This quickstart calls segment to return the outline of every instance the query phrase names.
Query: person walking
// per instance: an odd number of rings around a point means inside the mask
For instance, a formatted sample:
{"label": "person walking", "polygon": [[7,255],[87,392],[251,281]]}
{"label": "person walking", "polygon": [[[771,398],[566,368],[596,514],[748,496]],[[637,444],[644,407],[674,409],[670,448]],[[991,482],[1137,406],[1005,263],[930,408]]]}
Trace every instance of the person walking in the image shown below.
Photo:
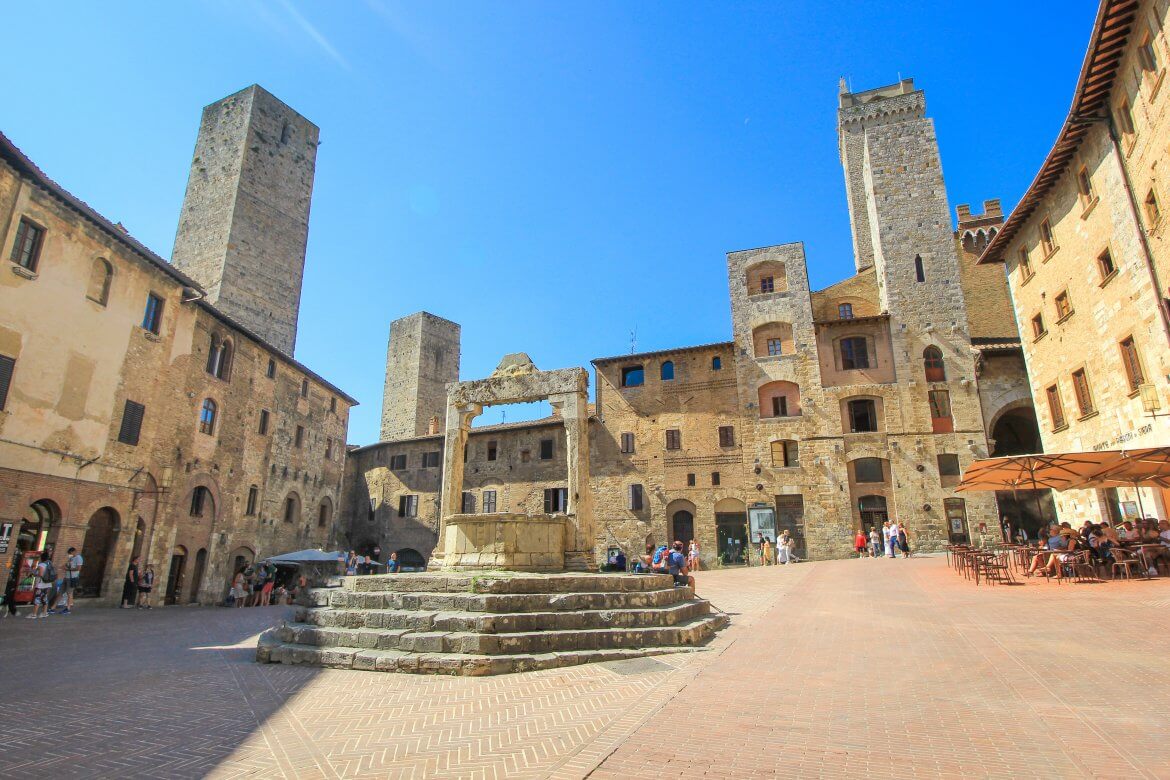
{"label": "person walking", "polygon": [[889,558],[897,558],[899,526],[896,520],[890,522],[888,543],[887,548],[887,554]]}
{"label": "person walking", "polygon": [[859,528],[855,536],[854,542],[855,546],[855,550],[858,554],[859,559],[867,556],[867,550],[869,545],[865,534],[863,530]]}
{"label": "person walking", "polygon": [[139,556],[133,556],[126,573],[121,601],[121,608],[126,609],[134,608],[138,594],[139,566]]}
{"label": "person walking", "polygon": [[46,550],[41,552],[40,559],[35,571],[33,610],[27,618],[31,619],[48,617],[49,611],[49,605],[52,595],[52,590],[57,578],[55,567],[52,562],[50,552]]}
{"label": "person walking", "polygon": [[697,571],[699,568],[699,545],[696,539],[691,539],[689,542],[688,555],[688,568],[692,571]]}
{"label": "person walking", "polygon": [[153,565],[147,564],[139,579],[137,584],[138,596],[137,607],[140,609],[152,609],[151,598],[155,576]]}
{"label": "person walking", "polygon": [[876,526],[872,526],[869,533],[869,537],[871,549],[871,557],[876,559],[881,557],[881,543],[882,545],[881,535]]}
{"label": "person walking", "polygon": [[246,577],[245,572],[246,567],[241,567],[234,575],[229,593],[234,600],[234,606],[238,608],[244,606],[247,594],[245,588]]}
{"label": "person walking", "polygon": [[898,539],[898,546],[902,553],[904,558],[908,559],[911,555],[909,543],[908,531],[905,525],[903,524],[899,527],[897,541]]}
{"label": "person walking", "polygon": [[773,561],[772,552],[772,547],[768,537],[764,536],[762,539],[760,547],[761,559],[761,565],[772,565]]}

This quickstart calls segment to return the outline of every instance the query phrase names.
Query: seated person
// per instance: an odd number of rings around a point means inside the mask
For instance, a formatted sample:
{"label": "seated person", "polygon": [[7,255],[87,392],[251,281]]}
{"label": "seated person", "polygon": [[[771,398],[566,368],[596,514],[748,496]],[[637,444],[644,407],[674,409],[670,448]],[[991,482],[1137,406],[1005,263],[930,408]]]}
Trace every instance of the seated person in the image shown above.
{"label": "seated person", "polygon": [[633,566],[634,573],[647,573],[651,571],[652,558],[654,553],[654,545],[649,543],[646,547],[646,552],[636,560]]}
{"label": "seated person", "polygon": [[1120,543],[1120,538],[1116,530],[1109,521],[1102,521],[1100,525],[1104,537],[1110,542],[1113,547]]}
{"label": "seated person", "polygon": [[626,556],[624,554],[621,550],[617,550],[610,560],[611,565],[615,571],[623,572],[626,570],[627,562]]}
{"label": "seated person", "polygon": [[1094,524],[1090,530],[1089,539],[1089,547],[1094,561],[1104,564],[1110,563],[1112,559],[1111,549],[1113,545],[1105,535],[1101,526]]}
{"label": "seated person", "polygon": [[1059,526],[1051,526],[1046,543],[1047,552],[1042,552],[1034,556],[1028,570],[1024,575],[1031,576],[1038,570],[1042,570],[1050,574],[1055,573],[1057,566],[1071,558],[1072,553],[1076,547],[1076,534],[1069,528],[1063,528]]}
{"label": "seated person", "polygon": [[690,574],[686,562],[686,558],[683,552],[683,545],[681,541],[675,541],[672,549],[667,555],[667,562],[668,572],[672,575],[676,586],[689,586],[694,588],[695,584],[695,579]]}
{"label": "seated person", "polygon": [[667,547],[664,545],[656,548],[653,554],[651,564],[651,570],[656,573],[664,574],[668,573],[667,551]]}

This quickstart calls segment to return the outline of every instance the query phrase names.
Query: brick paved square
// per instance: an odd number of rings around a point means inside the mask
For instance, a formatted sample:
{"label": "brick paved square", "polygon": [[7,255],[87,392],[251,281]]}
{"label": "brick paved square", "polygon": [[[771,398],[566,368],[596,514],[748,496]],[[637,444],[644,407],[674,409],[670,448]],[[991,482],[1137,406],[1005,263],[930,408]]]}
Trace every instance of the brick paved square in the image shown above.
{"label": "brick paved square", "polygon": [[284,614],[284,609],[175,608],[145,612],[80,607],[72,617],[0,621],[0,665],[20,665],[0,721],[0,776],[181,777],[682,777],[874,776],[879,777],[1170,777],[1170,681],[1165,659],[1170,582],[1157,580],[1083,585],[1030,582],[1021,587],[977,588],[949,571],[943,559],[857,560],[702,573],[699,591],[733,616],[733,624],[704,652],[658,657],[654,665],[597,665],[483,679],[409,676],[254,664],[254,636]]}

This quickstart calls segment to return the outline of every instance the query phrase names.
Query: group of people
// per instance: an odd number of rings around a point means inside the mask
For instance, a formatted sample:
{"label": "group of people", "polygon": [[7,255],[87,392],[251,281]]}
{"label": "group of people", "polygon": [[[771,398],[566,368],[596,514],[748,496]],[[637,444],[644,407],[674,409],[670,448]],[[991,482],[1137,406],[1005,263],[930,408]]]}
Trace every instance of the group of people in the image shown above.
{"label": "group of people", "polygon": [[307,581],[304,575],[299,576],[295,584],[286,585],[279,576],[279,567],[268,561],[263,561],[257,564],[249,564],[238,569],[234,575],[225,605],[239,608],[247,606],[267,606],[291,603],[298,589],[306,587]]}
{"label": "group of people", "polygon": [[777,565],[795,563],[801,560],[796,553],[797,541],[788,529],[784,529],[776,540],[774,546],[767,536],[761,534],[757,542],[759,548],[762,565]]}
{"label": "group of people", "polygon": [[136,555],[132,557],[125,576],[123,591],[120,606],[125,609],[137,608],[142,609],[152,609],[151,601],[155,579],[155,574],[153,564],[148,564],[140,571],[140,557]]}
{"label": "group of people", "polygon": [[1095,564],[1109,565],[1117,560],[1116,551],[1126,543],[1138,543],[1142,545],[1140,559],[1151,576],[1158,576],[1157,564],[1161,559],[1170,562],[1170,522],[1146,517],[1134,521],[1126,520],[1114,526],[1108,521],[1096,523],[1086,520],[1078,531],[1067,521],[1049,526],[1043,539],[1041,551],[1034,555],[1024,576],[1031,576],[1037,573],[1053,574],[1060,565],[1073,559],[1077,552],[1087,550]]}
{"label": "group of people", "polygon": [[[374,547],[370,556],[359,555],[352,549],[342,562],[346,576],[352,576],[374,574],[383,565],[380,561],[381,547]],[[399,573],[400,567],[396,552],[392,552],[385,566],[387,573]]]}
{"label": "group of people", "polygon": [[[673,577],[676,586],[686,586],[695,587],[695,579],[691,572],[689,563],[693,558],[684,553],[684,546],[681,540],[676,540],[669,547],[665,545],[657,546],[649,543],[646,547],[646,553],[635,562],[632,571],[636,573],[646,573],[669,574]],[[697,546],[693,546],[691,551],[697,557]]]}
{"label": "group of people", "polygon": [[897,558],[899,553],[904,558],[912,557],[909,541],[909,532],[905,524],[887,520],[883,522],[881,529],[873,525],[867,535],[863,529],[859,529],[855,537],[855,549],[859,558]]}
{"label": "group of people", "polygon": [[[53,561],[53,549],[49,547],[42,551],[34,572],[33,611],[25,617],[29,619],[44,618],[51,614],[70,615],[74,607],[74,597],[80,581],[80,574],[84,561],[82,555],[73,547],[68,548],[64,565],[59,567]],[[16,614],[15,587],[10,587],[5,597],[7,610],[4,614]]]}

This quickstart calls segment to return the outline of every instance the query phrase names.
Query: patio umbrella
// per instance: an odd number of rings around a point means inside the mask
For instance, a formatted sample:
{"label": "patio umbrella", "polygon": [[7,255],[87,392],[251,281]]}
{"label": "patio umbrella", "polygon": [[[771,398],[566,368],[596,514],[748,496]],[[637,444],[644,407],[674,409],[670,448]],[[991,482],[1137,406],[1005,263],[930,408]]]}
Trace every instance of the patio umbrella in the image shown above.
{"label": "patio umbrella", "polygon": [[[1019,489],[1037,491],[1045,489],[1064,490],[1082,486],[1087,477],[1116,463],[1122,454],[1115,451],[1071,453],[1032,454],[983,459],[975,461],[965,471],[956,491],[985,491],[1012,490],[1014,499]],[[1036,498],[1038,515],[1043,522],[1043,512],[1039,492]]]}
{"label": "patio umbrella", "polygon": [[1089,476],[1084,482],[1075,487],[1102,489],[1120,487],[1133,487],[1137,495],[1140,517],[1146,516],[1138,487],[1151,487],[1170,488],[1170,447],[1154,447],[1120,452],[1117,459]]}

